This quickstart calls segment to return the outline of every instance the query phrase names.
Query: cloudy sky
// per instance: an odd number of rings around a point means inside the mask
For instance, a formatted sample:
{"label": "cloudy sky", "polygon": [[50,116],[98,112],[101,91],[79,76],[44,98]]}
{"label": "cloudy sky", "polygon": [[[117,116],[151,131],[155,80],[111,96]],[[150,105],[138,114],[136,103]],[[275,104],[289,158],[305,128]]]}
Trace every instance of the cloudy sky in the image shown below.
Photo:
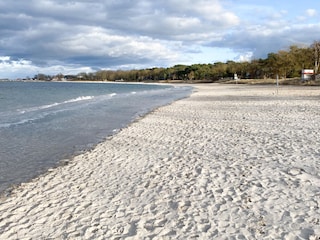
{"label": "cloudy sky", "polygon": [[91,72],[103,69],[137,69],[153,67],[168,67],[178,64],[209,63],[220,61],[224,62],[228,60],[241,61],[253,58],[266,58],[268,53],[287,48],[291,45],[308,46],[315,40],[320,40],[320,1],[316,0],[161,0],[30,0],[0,0],[0,78],[33,77],[36,73],[55,74],[75,74],[81,72]]}

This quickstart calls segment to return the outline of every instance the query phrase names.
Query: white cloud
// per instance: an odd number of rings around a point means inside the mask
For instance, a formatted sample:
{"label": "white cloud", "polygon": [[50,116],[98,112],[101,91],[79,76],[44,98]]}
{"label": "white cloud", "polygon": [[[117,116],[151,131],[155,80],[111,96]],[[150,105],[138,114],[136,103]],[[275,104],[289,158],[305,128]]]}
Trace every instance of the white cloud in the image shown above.
{"label": "white cloud", "polygon": [[60,73],[69,74],[76,74],[80,72],[91,72],[94,70],[89,67],[84,67],[73,65],[66,65],[52,64],[48,66],[43,66],[41,67],[36,65],[30,61],[23,59],[13,60],[7,56],[0,56],[0,79],[12,79],[28,77],[34,77],[38,73],[43,73],[53,75]]}
{"label": "white cloud", "polygon": [[10,61],[10,56],[0,56],[0,60],[1,62],[5,62]]}
{"label": "white cloud", "polygon": [[1,56],[0,59],[1,60],[0,63],[0,78],[7,78],[11,79],[12,78],[16,78],[16,75],[24,74],[24,75],[21,76],[26,76],[25,73],[26,73],[35,69],[36,67],[31,64],[31,62],[23,59],[15,60],[11,60],[11,58],[7,56]]}
{"label": "white cloud", "polygon": [[235,59],[236,61],[243,62],[251,61],[253,57],[253,52],[244,52],[246,53],[242,53],[238,55]]}
{"label": "white cloud", "polygon": [[170,47],[171,43],[162,40],[158,40],[145,36],[126,36],[113,33],[100,28],[95,27],[95,28],[86,27],[82,29],[81,33],[75,35],[61,40],[61,44],[59,46],[59,51],[66,52],[70,55],[75,56],[85,56],[88,52],[97,57],[115,58],[128,57],[133,59],[148,58],[156,58],[165,61],[177,60],[177,54]]}
{"label": "white cloud", "polygon": [[315,9],[307,9],[306,12],[307,16],[312,17],[316,16],[317,12]]}

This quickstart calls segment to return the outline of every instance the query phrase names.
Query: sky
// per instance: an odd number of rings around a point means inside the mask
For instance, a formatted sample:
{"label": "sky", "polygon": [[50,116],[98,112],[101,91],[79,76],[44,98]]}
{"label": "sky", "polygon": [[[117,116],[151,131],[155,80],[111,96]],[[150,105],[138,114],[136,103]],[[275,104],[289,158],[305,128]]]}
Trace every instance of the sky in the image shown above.
{"label": "sky", "polygon": [[65,75],[83,72],[95,72],[101,70],[120,70],[139,69],[157,67],[169,67],[179,64],[191,64],[233,61],[248,61],[259,58],[266,58],[269,53],[288,49],[292,44],[301,47],[308,47],[315,41],[320,40],[320,1],[316,0],[159,0],[32,0],[18,0],[12,1],[0,0],[0,79],[5,78],[13,79],[18,78],[32,77],[39,73],[54,75],[61,73]]}

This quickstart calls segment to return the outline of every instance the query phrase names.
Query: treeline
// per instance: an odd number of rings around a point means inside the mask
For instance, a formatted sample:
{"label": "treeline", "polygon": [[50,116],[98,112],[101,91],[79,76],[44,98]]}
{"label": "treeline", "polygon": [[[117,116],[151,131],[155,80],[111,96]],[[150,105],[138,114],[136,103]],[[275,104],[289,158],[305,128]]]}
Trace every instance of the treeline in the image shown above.
{"label": "treeline", "polygon": [[255,59],[249,62],[234,62],[236,61],[219,62],[208,64],[177,65],[167,68],[155,68],[136,70],[119,70],[115,71],[111,70],[103,70],[93,73],[80,73],[76,76],[77,80],[102,81],[125,81],[144,82],[177,80],[189,82],[187,81],[199,80],[209,82],[213,82],[222,79],[230,79],[234,77],[234,74],[237,74],[238,78],[245,79],[259,79],[276,78],[277,74],[281,78],[290,78],[301,77],[301,69],[315,69],[316,74],[318,72],[319,60],[320,42],[315,42],[310,47],[302,48],[295,46],[290,46],[288,50],[282,50],[275,53],[269,53],[267,59]]}

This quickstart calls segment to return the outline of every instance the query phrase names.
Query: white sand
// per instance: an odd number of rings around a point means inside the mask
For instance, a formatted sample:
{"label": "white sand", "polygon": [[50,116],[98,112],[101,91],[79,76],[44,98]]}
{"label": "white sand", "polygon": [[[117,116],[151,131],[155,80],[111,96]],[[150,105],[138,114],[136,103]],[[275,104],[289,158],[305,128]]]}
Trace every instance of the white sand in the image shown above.
{"label": "white sand", "polygon": [[141,119],[90,151],[74,158],[70,164],[53,170],[16,190],[13,196],[0,202],[0,239],[320,239],[320,88],[281,87],[277,96],[275,87],[206,84],[197,86],[197,91],[191,97],[161,108]]}

